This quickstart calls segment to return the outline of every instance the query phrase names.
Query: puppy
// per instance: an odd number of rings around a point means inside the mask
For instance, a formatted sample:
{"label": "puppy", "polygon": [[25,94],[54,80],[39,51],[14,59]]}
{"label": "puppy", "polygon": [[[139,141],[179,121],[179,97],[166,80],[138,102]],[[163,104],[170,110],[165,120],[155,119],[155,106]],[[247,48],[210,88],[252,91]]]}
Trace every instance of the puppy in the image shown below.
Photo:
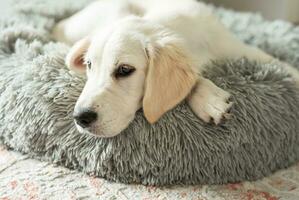
{"label": "puppy", "polygon": [[[112,137],[124,130],[134,118],[135,112],[142,107],[146,119],[152,124],[159,120],[165,113],[173,108],[186,98],[191,108],[197,116],[206,122],[213,121],[216,125],[220,123],[232,105],[229,101],[230,94],[217,86],[211,81],[201,76],[205,66],[212,60],[221,59],[233,59],[245,57],[251,60],[262,62],[270,62],[274,59],[259,49],[248,46],[236,39],[213,14],[207,6],[194,0],[100,0],[91,4],[81,11],[57,24],[53,31],[53,35],[57,40],[73,46],[66,58],[66,64],[72,70],[87,77],[87,82],[76,104],[74,111],[74,119],[79,131],[93,134],[102,137]],[[294,68],[287,65],[286,69],[299,81],[299,72]]]}

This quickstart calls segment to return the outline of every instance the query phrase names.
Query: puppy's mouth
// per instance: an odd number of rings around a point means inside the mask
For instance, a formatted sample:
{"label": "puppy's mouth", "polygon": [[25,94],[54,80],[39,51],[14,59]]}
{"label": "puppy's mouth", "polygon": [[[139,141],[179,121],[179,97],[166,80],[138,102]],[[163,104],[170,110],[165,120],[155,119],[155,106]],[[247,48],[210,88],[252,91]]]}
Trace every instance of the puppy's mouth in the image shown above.
{"label": "puppy's mouth", "polygon": [[106,134],[102,131],[98,127],[94,125],[88,128],[83,128],[75,122],[77,129],[81,134],[85,134],[101,138],[104,138],[113,137]]}

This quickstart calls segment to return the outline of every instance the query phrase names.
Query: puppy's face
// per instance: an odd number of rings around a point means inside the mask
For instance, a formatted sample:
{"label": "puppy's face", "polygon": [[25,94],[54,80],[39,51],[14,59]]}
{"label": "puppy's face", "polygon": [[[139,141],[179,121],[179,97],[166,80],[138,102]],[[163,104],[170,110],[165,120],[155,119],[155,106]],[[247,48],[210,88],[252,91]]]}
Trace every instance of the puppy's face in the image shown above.
{"label": "puppy's face", "polygon": [[159,28],[136,19],[124,20],[119,26],[110,28],[100,33],[96,33],[92,38],[85,38],[74,45],[67,57],[67,65],[73,70],[79,73],[87,75],[87,82],[75,106],[74,115],[75,121],[79,131],[93,134],[102,137],[111,137],[116,135],[126,128],[134,118],[136,111],[143,107],[145,116],[150,123],[154,123],[166,112],[185,98],[192,88],[196,80],[190,61],[185,54],[179,44],[179,40],[165,32],[155,35]]}

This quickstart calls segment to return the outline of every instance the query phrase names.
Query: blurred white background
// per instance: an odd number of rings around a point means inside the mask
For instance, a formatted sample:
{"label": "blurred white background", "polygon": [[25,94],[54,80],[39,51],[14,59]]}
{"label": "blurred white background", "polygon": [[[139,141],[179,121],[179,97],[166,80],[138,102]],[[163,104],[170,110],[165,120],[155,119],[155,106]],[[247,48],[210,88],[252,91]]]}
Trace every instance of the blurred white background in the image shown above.
{"label": "blurred white background", "polygon": [[[244,11],[259,12],[264,16],[269,19],[282,19],[297,23],[299,23],[299,0],[203,0],[203,1],[215,4],[215,5],[219,5],[237,10]],[[1,15],[9,13],[11,0],[0,0],[0,11]]]}
{"label": "blurred white background", "polygon": [[9,13],[10,11],[11,6],[10,3],[11,5],[11,0],[0,0],[0,11],[1,15],[5,15]]}
{"label": "blurred white background", "polygon": [[216,5],[220,5],[228,8],[232,8],[236,10],[245,11],[258,12],[262,14],[264,16],[269,19],[282,19],[297,23],[299,22],[299,0],[203,0],[206,2],[212,3]]}

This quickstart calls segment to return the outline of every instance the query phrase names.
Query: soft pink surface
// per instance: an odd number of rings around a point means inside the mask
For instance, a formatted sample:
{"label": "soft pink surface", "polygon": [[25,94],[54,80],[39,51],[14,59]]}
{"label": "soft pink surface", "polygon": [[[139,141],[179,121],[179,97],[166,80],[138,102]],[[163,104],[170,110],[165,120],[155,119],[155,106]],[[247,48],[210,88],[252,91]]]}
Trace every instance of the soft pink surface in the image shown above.
{"label": "soft pink surface", "polygon": [[269,177],[259,181],[234,184],[207,186],[183,186],[161,187],[148,187],[141,185],[129,185],[118,183],[113,183],[100,178],[91,177],[79,172],[71,170],[51,164],[31,159],[25,155],[7,150],[0,146],[0,200],[31,199],[29,200],[46,199],[130,199],[158,200],[163,199],[169,199],[173,200],[178,199],[217,200],[295,200],[299,200],[299,164],[296,165],[286,170],[282,170]]}

